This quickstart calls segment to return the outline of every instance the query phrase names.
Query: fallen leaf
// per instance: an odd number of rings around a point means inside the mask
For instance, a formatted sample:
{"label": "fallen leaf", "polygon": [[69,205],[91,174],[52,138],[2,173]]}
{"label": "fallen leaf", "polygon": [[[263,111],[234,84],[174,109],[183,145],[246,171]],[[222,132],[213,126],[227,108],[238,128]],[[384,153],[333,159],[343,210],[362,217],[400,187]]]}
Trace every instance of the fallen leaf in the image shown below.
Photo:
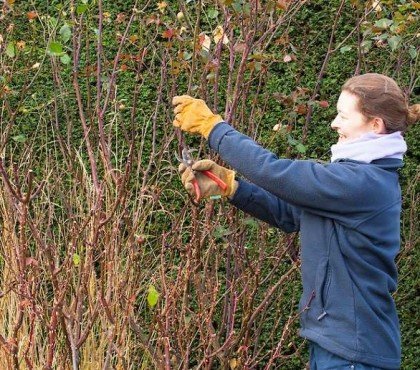
{"label": "fallen leaf", "polygon": [[275,125],[274,125],[272,130],[277,132],[278,131],[282,128],[282,124],[277,124]]}
{"label": "fallen leaf", "polygon": [[290,4],[290,0],[277,0],[277,7],[278,9],[287,10],[287,8],[288,8]]}
{"label": "fallen leaf", "polygon": [[235,43],[234,47],[234,51],[238,53],[243,53],[245,51],[246,45],[246,44],[242,42],[239,42]]}
{"label": "fallen leaf", "polygon": [[35,11],[31,11],[27,13],[27,16],[28,20],[32,20],[38,17],[38,13]]}
{"label": "fallen leaf", "polygon": [[292,58],[290,54],[286,54],[283,59],[284,62],[287,63],[292,61]]}
{"label": "fallen leaf", "polygon": [[36,267],[39,266],[39,262],[35,259],[31,257],[27,257],[29,258],[26,258],[25,263],[26,266],[32,266]]}
{"label": "fallen leaf", "polygon": [[319,101],[319,106],[323,108],[328,108],[329,106],[329,105],[328,101],[322,100],[323,101]]}
{"label": "fallen leaf", "polygon": [[202,49],[209,52],[211,44],[211,40],[209,36],[208,37],[205,33],[201,33],[199,36],[199,43]]}
{"label": "fallen leaf", "polygon": [[22,40],[17,42],[16,41],[16,46],[19,50],[23,50],[25,48],[26,44],[26,42]]}
{"label": "fallen leaf", "polygon": [[129,40],[131,43],[135,43],[138,39],[139,38],[138,35],[134,34],[135,35],[131,35],[129,38]]}
{"label": "fallen leaf", "polygon": [[165,38],[170,39],[175,36],[176,33],[174,29],[170,28],[172,29],[168,29],[162,32],[162,37]]}
{"label": "fallen leaf", "polygon": [[164,0],[163,2],[158,2],[157,4],[158,10],[162,13],[164,13],[167,6],[167,4]]}
{"label": "fallen leaf", "polygon": [[296,106],[294,110],[297,113],[301,115],[303,115],[307,113],[307,106],[304,104],[300,104]]}
{"label": "fallen leaf", "polygon": [[120,14],[117,14],[116,18],[116,22],[119,23],[125,22],[124,21],[126,17],[126,14],[122,13],[118,13]]}
{"label": "fallen leaf", "polygon": [[237,368],[238,364],[238,362],[236,358],[232,358],[229,362],[230,368],[231,370],[235,370]]}
{"label": "fallen leaf", "polygon": [[213,32],[213,38],[216,44],[218,44],[221,39],[222,41],[222,43],[226,45],[227,43],[228,45],[229,41],[221,25],[220,25],[216,27]]}

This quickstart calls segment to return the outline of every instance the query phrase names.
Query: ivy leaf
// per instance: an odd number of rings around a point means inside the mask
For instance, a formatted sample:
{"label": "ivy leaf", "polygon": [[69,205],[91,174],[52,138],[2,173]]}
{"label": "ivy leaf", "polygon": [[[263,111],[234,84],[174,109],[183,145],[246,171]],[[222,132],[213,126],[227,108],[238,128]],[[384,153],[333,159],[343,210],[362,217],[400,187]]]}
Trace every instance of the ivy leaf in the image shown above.
{"label": "ivy leaf", "polygon": [[374,26],[380,29],[385,29],[392,25],[393,24],[393,20],[387,19],[388,18],[383,18],[375,22]]}
{"label": "ivy leaf", "polygon": [[370,40],[366,40],[361,43],[361,49],[362,53],[366,53],[371,49],[372,45],[372,41]]}
{"label": "ivy leaf", "polygon": [[248,217],[243,220],[243,224],[247,227],[254,230],[258,228],[259,224],[258,225],[258,221],[256,221],[256,219],[249,217]]}
{"label": "ivy leaf", "polygon": [[77,14],[80,15],[84,13],[85,13],[88,8],[88,5],[84,3],[83,4],[79,4],[76,9]]}
{"label": "ivy leaf", "polygon": [[67,53],[63,53],[65,54],[61,55],[60,60],[62,63],[66,65],[70,63],[71,62],[71,58],[70,57]]}
{"label": "ivy leaf", "polygon": [[17,135],[11,138],[16,142],[21,143],[25,143],[27,141],[27,137],[25,136],[26,135],[21,134]]}
{"label": "ivy leaf", "polygon": [[15,46],[14,42],[9,42],[7,45],[5,52],[8,57],[13,58],[15,57]]}
{"label": "ivy leaf", "polygon": [[298,143],[295,147],[298,152],[302,154],[305,154],[307,149],[306,150],[306,145],[305,147],[302,143]]}
{"label": "ivy leaf", "polygon": [[388,39],[388,43],[392,51],[393,51],[397,50],[401,43],[402,39],[400,36],[395,36],[397,35],[393,36]]}
{"label": "ivy leaf", "polygon": [[157,303],[158,302],[159,294],[155,287],[152,285],[150,285],[148,290],[147,301],[149,305],[149,307],[153,308]]}
{"label": "ivy leaf", "polygon": [[70,26],[67,23],[63,25],[60,30],[59,33],[64,43],[68,42],[70,40],[72,33]]}
{"label": "ivy leaf", "polygon": [[190,60],[192,57],[193,53],[189,52],[183,52],[183,59],[186,61]]}
{"label": "ivy leaf", "polygon": [[217,226],[212,234],[215,239],[221,239],[226,236],[230,235],[232,232],[228,230],[228,229],[221,225],[220,225],[218,226]]}
{"label": "ivy leaf", "polygon": [[57,42],[51,42],[48,47],[48,51],[53,55],[61,55],[62,53],[63,52],[61,43]]}
{"label": "ivy leaf", "polygon": [[218,10],[214,9],[215,8],[211,8],[207,11],[207,15],[210,19],[214,19],[217,18],[218,14],[219,14]]}
{"label": "ivy leaf", "polygon": [[288,143],[293,146],[296,146],[298,143],[299,142],[290,135],[288,135],[287,138]]}
{"label": "ivy leaf", "polygon": [[417,57],[417,53],[416,48],[412,45],[410,45],[409,50],[409,54],[411,58],[411,59],[415,59]]}
{"label": "ivy leaf", "polygon": [[342,54],[347,52],[351,50],[352,48],[351,46],[347,45],[348,46],[344,46],[340,48],[340,51]]}

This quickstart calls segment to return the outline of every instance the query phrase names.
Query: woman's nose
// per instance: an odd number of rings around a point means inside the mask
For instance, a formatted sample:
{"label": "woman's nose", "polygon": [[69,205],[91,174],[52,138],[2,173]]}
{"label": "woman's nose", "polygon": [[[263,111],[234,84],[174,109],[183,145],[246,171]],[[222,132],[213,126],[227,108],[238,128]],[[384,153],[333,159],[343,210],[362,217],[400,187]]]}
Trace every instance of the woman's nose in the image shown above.
{"label": "woman's nose", "polygon": [[337,118],[339,117],[335,117],[333,121],[331,123],[331,127],[332,129],[336,129],[340,126],[338,124],[338,120]]}

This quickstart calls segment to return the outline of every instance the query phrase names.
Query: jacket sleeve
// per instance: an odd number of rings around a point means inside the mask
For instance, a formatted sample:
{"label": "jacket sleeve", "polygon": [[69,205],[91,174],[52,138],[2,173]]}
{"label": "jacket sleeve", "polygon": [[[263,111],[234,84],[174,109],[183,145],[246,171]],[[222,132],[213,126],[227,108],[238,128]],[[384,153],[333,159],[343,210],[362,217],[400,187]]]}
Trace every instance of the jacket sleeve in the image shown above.
{"label": "jacket sleeve", "polygon": [[252,216],[273,226],[281,229],[286,232],[290,232],[299,231],[300,225],[300,211],[299,209],[288,204],[272,194],[261,188],[255,185],[239,179],[239,185],[233,197],[229,202],[233,205]]}
{"label": "jacket sleeve", "polygon": [[[384,178],[366,170],[367,164],[349,162],[345,164],[341,163],[331,163],[326,165],[307,160],[301,160],[279,159],[271,152],[263,148],[250,138],[238,132],[226,123],[219,123],[212,131],[209,138],[209,147],[218,152],[224,161],[251,182],[286,202],[303,210],[327,217],[346,220],[352,219],[352,223],[359,222],[373,212],[384,207],[384,200],[389,195],[384,193],[385,186],[375,186],[375,182],[383,182]],[[394,177],[393,181],[399,182]]]}

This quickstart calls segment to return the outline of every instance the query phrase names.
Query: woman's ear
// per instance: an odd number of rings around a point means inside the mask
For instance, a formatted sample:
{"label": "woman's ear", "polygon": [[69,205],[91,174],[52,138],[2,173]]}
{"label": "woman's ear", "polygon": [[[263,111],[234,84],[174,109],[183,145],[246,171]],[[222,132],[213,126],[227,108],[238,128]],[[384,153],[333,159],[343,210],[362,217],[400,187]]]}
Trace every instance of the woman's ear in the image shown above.
{"label": "woman's ear", "polygon": [[383,134],[387,132],[383,119],[379,117],[374,117],[371,122],[373,132],[377,134]]}

